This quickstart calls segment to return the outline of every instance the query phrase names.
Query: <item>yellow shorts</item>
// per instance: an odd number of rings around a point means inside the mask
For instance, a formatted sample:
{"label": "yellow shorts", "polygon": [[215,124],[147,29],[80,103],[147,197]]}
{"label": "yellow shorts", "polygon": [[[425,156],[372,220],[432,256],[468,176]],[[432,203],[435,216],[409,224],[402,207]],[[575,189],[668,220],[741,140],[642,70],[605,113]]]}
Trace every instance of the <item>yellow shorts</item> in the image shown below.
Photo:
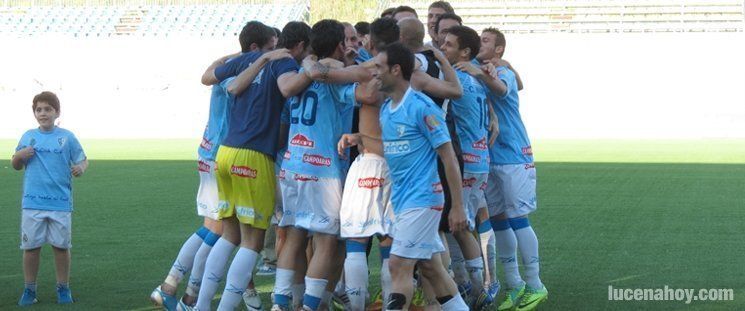
{"label": "yellow shorts", "polygon": [[247,224],[259,229],[267,229],[270,225],[271,218],[274,212],[276,184],[274,162],[269,156],[254,150],[220,146],[217,154],[218,186],[219,208],[218,215],[220,219],[227,218],[236,215],[240,223]]}

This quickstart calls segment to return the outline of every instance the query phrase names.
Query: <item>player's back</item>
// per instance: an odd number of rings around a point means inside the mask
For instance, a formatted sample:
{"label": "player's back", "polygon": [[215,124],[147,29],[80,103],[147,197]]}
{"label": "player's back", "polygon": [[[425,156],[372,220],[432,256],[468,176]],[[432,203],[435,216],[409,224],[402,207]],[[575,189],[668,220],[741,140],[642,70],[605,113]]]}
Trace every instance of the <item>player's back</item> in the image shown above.
{"label": "player's back", "polygon": [[290,99],[289,116],[290,126],[288,147],[283,164],[283,169],[291,172],[327,178],[341,178],[346,167],[339,157],[336,146],[342,134],[351,132],[352,122],[352,113],[355,102],[355,84],[337,85],[318,82],[313,82],[307,89],[300,94]]}

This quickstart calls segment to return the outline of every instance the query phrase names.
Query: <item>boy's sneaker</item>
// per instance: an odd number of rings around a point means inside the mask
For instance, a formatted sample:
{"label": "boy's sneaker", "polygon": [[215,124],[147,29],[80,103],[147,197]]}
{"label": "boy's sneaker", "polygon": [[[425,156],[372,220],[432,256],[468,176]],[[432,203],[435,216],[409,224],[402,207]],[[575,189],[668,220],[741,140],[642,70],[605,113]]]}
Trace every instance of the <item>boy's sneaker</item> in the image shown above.
{"label": "boy's sneaker", "polygon": [[486,310],[493,302],[493,296],[490,295],[488,289],[484,288],[479,295],[473,302],[472,306],[472,310],[478,310],[476,311]]}
{"label": "boy's sneaker", "polygon": [[537,306],[539,304],[547,299],[548,292],[545,286],[539,289],[534,289],[526,285],[524,293],[520,299],[520,302],[517,308],[518,311],[534,310]]}
{"label": "boy's sneaker", "polygon": [[488,287],[488,291],[487,291],[489,295],[492,299],[494,301],[496,301],[501,285],[499,282],[500,281],[498,281],[491,283]]}
{"label": "boy's sneaker", "polygon": [[70,304],[74,302],[72,297],[71,292],[68,286],[64,286],[58,285],[57,290],[58,304]]}
{"label": "boy's sneaker", "polygon": [[37,303],[38,301],[36,297],[36,292],[28,288],[25,288],[21,298],[20,299],[18,303],[19,306],[28,306]]}
{"label": "boy's sneaker", "polygon": [[499,305],[498,310],[499,311],[511,310],[517,306],[519,302],[520,298],[525,292],[525,285],[508,290],[505,296],[505,301]]}
{"label": "boy's sneaker", "polygon": [[154,289],[151,293],[149,298],[154,305],[157,306],[162,306],[163,304],[163,298],[161,295],[161,287],[160,285]]}
{"label": "boy's sneaker", "polygon": [[175,311],[177,307],[179,300],[175,295],[169,295],[161,290],[160,286],[156,287],[150,295],[150,300],[157,306],[162,306],[166,310],[171,311]]}
{"label": "boy's sneaker", "polygon": [[272,306],[271,311],[291,311],[291,309],[289,308],[284,307],[277,304],[276,304]]}
{"label": "boy's sneaker", "polygon": [[256,275],[261,276],[266,276],[275,275],[276,273],[276,268],[274,267],[268,266],[264,264],[262,264],[258,269],[256,273]]}
{"label": "boy's sneaker", "polygon": [[260,297],[258,291],[255,289],[246,289],[242,296],[244,304],[249,311],[262,311],[262,305]]}

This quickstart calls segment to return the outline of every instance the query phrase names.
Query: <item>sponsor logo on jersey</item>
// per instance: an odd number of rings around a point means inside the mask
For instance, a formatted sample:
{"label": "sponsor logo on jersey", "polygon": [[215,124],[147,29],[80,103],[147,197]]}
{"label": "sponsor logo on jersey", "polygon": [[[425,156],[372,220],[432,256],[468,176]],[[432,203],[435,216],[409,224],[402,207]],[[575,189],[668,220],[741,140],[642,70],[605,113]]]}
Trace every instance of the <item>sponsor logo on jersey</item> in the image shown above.
{"label": "sponsor logo on jersey", "polygon": [[314,148],[315,144],[316,143],[312,140],[301,134],[297,134],[290,140],[290,144],[293,145],[306,148]]}
{"label": "sponsor logo on jersey", "polygon": [[480,163],[481,161],[481,157],[477,155],[468,153],[463,153],[463,155],[462,156],[465,163]]}
{"label": "sponsor logo on jersey", "polygon": [[312,181],[316,182],[320,179],[316,176],[309,175],[295,174],[293,178],[294,180],[302,182]]}
{"label": "sponsor logo on jersey", "polygon": [[481,187],[480,185],[480,190],[486,190],[487,188],[487,184],[488,186],[487,182],[482,182]]}
{"label": "sponsor logo on jersey", "polygon": [[291,152],[288,150],[287,149],[284,153],[283,157],[285,160],[289,160],[291,157]]}
{"label": "sponsor logo on jersey", "polygon": [[529,164],[525,164],[525,168],[526,170],[530,169],[535,168],[535,164],[533,163],[527,163]]}
{"label": "sponsor logo on jersey", "polygon": [[198,171],[200,172],[204,172],[209,173],[210,171],[210,166],[209,164],[205,162],[200,160],[199,162],[198,160]]}
{"label": "sponsor logo on jersey", "polygon": [[433,183],[432,186],[433,193],[442,193],[443,191],[443,187],[441,182],[436,182],[438,183]]}
{"label": "sponsor logo on jersey", "polygon": [[257,170],[251,168],[247,166],[238,166],[233,165],[231,168],[230,173],[233,175],[240,176],[238,177],[252,178],[252,179],[257,177]]}
{"label": "sponsor logo on jersey", "polygon": [[474,186],[476,184],[477,180],[475,177],[470,177],[472,178],[465,179],[464,178],[462,182],[463,186],[463,187],[467,187],[470,188]]}
{"label": "sponsor logo on jersey", "polygon": [[200,144],[200,147],[208,151],[211,151],[213,147],[213,144],[205,137],[204,136]]}
{"label": "sponsor logo on jersey", "polygon": [[440,123],[437,119],[436,116],[431,114],[432,115],[426,115],[424,119],[425,123],[430,131],[431,131],[435,130],[439,125],[440,127]]}
{"label": "sponsor logo on jersey", "polygon": [[527,155],[532,156],[533,154],[532,150],[532,146],[522,147],[522,153],[523,155]]}
{"label": "sponsor logo on jersey", "polygon": [[326,158],[320,155],[306,154],[304,154],[302,160],[305,164],[306,163],[316,166],[331,166],[331,163],[332,159],[330,158]]}
{"label": "sponsor logo on jersey", "polygon": [[485,137],[474,143],[472,144],[472,148],[479,150],[487,150],[488,148],[487,142]]}
{"label": "sponsor logo on jersey", "polygon": [[403,140],[405,141],[396,141],[384,142],[384,153],[389,154],[395,154],[408,153],[410,150],[410,144],[408,140]]}
{"label": "sponsor logo on jersey", "polygon": [[368,178],[359,178],[358,181],[358,187],[363,188],[373,189],[376,188],[381,187],[384,182],[384,178],[380,178],[370,177]]}

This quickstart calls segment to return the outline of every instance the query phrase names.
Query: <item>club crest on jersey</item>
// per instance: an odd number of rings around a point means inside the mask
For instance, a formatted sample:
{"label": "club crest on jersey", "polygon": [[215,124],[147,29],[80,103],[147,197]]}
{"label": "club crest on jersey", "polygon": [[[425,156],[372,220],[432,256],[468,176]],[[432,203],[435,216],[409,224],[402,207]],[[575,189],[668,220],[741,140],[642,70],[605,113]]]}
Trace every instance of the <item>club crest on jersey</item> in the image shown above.
{"label": "club crest on jersey", "polygon": [[307,148],[314,148],[315,143],[314,142],[314,141],[301,134],[297,134],[290,140],[290,144],[296,146]]}
{"label": "club crest on jersey", "polygon": [[465,179],[464,178],[462,182],[463,186],[463,187],[467,187],[470,188],[474,186],[476,184],[477,180],[475,177],[470,177],[472,178]]}
{"label": "club crest on jersey", "polygon": [[440,127],[440,123],[437,119],[435,115],[427,115],[424,120],[429,130],[431,131],[435,130],[439,125]]}
{"label": "club crest on jersey", "polygon": [[302,182],[312,181],[316,182],[320,179],[316,176],[296,174],[295,174],[293,178],[294,180]]}
{"label": "club crest on jersey", "polygon": [[481,158],[480,156],[468,153],[463,153],[462,158],[463,156],[463,161],[466,163],[479,163],[481,162]]}
{"label": "club crest on jersey", "polygon": [[58,140],[59,146],[63,146],[65,144],[66,140],[66,138],[64,137],[59,137]]}
{"label": "club crest on jersey", "polygon": [[213,143],[209,141],[206,137],[203,137],[202,142],[201,140],[200,147],[208,151],[211,151],[213,146]]}
{"label": "club crest on jersey", "polygon": [[487,150],[488,148],[487,142],[485,137],[477,141],[472,144],[472,148],[479,150]]}
{"label": "club crest on jersey", "polygon": [[528,147],[523,147],[522,150],[523,155],[528,155],[532,156],[533,154],[532,150],[532,146],[526,146]]}
{"label": "club crest on jersey", "polygon": [[432,186],[433,193],[442,193],[443,191],[443,187],[441,182],[436,182],[438,183],[433,183]]}
{"label": "club crest on jersey", "polygon": [[237,176],[247,178],[252,178],[252,179],[257,177],[257,170],[251,168],[247,166],[238,166],[232,165],[231,168],[230,173]]}
{"label": "club crest on jersey", "polygon": [[372,189],[380,187],[383,183],[384,182],[384,178],[380,178],[371,177],[367,178],[359,178],[358,181],[358,187]]}
{"label": "club crest on jersey", "polygon": [[393,154],[408,153],[410,150],[410,145],[408,140],[403,140],[405,141],[398,141],[384,142],[384,153],[389,154]]}
{"label": "club crest on jersey", "polygon": [[397,128],[397,132],[399,137],[403,136],[405,132],[405,126],[403,125],[398,125]]}
{"label": "club crest on jersey", "polygon": [[36,142],[35,138],[31,138],[29,145],[32,146],[33,146],[37,143]]}
{"label": "club crest on jersey", "polygon": [[200,160],[199,162],[198,160],[198,171],[200,172],[204,172],[209,173],[210,171],[210,165],[205,162]]}
{"label": "club crest on jersey", "polygon": [[305,164],[306,163],[316,166],[325,166],[330,167],[332,159],[330,158],[326,158],[320,155],[306,154],[304,154],[302,160]]}

